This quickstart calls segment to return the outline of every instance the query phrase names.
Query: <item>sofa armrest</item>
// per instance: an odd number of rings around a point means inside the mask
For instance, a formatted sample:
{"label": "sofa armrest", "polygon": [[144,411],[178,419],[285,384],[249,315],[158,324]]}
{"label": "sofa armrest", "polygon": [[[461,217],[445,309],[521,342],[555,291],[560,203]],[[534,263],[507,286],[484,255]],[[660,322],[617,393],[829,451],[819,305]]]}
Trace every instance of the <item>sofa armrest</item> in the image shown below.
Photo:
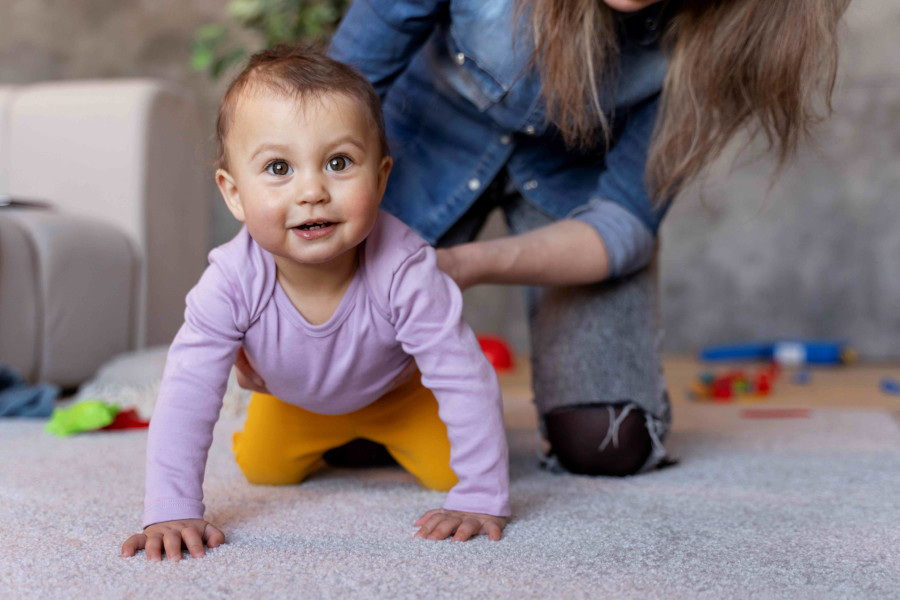
{"label": "sofa armrest", "polygon": [[211,165],[203,163],[201,124],[197,109],[186,90],[162,81],[143,79],[48,82],[18,87],[12,91],[6,147],[0,138],[0,157],[6,155],[8,191],[11,196],[48,201],[63,211],[105,223],[129,235],[143,258],[138,311],[138,345],[169,343],[183,320],[184,298],[204,269],[210,238]]}
{"label": "sofa armrest", "polygon": [[50,210],[2,208],[0,214],[0,361],[13,367],[30,381],[52,382],[64,388],[73,388],[92,376],[100,366],[114,355],[135,348],[137,295],[139,276],[138,254],[128,235],[107,223]]}

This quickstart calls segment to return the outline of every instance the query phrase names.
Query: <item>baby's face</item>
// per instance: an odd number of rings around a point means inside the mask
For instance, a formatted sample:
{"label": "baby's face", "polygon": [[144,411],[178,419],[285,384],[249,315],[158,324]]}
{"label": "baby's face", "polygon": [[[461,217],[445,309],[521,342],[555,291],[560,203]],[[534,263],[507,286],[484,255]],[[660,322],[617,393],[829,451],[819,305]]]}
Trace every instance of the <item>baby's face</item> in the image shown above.
{"label": "baby's face", "polygon": [[275,256],[277,264],[287,260],[303,263],[323,264],[344,258],[364,240],[373,227],[391,164],[391,158],[382,156],[377,135],[363,107],[344,94],[332,93],[299,101],[266,91],[251,90],[239,98],[226,142],[228,169],[217,172],[217,182],[233,215],[247,225],[250,234],[258,244]]}

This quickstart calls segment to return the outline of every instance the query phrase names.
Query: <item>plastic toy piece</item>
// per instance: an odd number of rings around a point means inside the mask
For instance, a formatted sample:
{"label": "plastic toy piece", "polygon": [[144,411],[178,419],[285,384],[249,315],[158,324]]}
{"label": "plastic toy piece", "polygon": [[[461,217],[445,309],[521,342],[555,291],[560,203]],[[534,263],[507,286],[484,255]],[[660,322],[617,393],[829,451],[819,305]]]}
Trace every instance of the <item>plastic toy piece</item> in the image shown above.
{"label": "plastic toy piece", "polygon": [[755,386],[756,394],[760,396],[766,396],[770,394],[771,390],[771,377],[767,372],[762,372],[757,375],[755,382]]}
{"label": "plastic toy piece", "polygon": [[688,397],[696,401],[730,402],[734,400],[742,402],[758,402],[771,393],[772,389],[772,383],[781,371],[779,365],[772,364],[763,368],[757,369],[753,375],[741,370],[726,372],[718,375],[712,372],[701,373],[691,384],[687,392]]}
{"label": "plastic toy piece", "polygon": [[895,379],[890,377],[883,377],[880,382],[880,388],[882,392],[895,395],[900,395],[900,380]]}
{"label": "plastic toy piece", "polygon": [[135,408],[129,408],[129,409],[118,412],[112,422],[101,429],[106,430],[113,430],[132,429],[147,428],[149,425],[149,421],[143,420],[140,416]]}
{"label": "plastic toy piece", "polygon": [[498,336],[486,335],[478,335],[477,338],[483,352],[488,360],[497,371],[503,371],[510,370],[514,367],[512,354],[506,341],[502,338]]}
{"label": "plastic toy piece", "polygon": [[726,379],[717,379],[712,386],[712,395],[715,400],[727,402],[732,398],[732,386],[730,381]]}
{"label": "plastic toy piece", "polygon": [[44,429],[48,432],[61,437],[65,437],[77,433],[100,429],[112,423],[119,412],[119,408],[98,400],[85,400],[66,408],[56,408]]}
{"label": "plastic toy piece", "polygon": [[781,364],[794,366],[814,364],[833,365],[850,363],[856,359],[856,352],[843,342],[831,340],[785,340],[781,341],[715,346],[702,349],[699,358],[706,361],[765,360]]}
{"label": "plastic toy piece", "polygon": [[705,400],[709,398],[711,394],[711,389],[710,385],[705,383],[701,380],[692,382],[691,386],[688,391],[688,394],[691,399],[698,400]]}
{"label": "plastic toy piece", "polygon": [[745,409],[741,411],[740,417],[746,419],[773,419],[796,418],[809,418],[811,413],[810,409],[802,408],[770,408],[768,409]]}

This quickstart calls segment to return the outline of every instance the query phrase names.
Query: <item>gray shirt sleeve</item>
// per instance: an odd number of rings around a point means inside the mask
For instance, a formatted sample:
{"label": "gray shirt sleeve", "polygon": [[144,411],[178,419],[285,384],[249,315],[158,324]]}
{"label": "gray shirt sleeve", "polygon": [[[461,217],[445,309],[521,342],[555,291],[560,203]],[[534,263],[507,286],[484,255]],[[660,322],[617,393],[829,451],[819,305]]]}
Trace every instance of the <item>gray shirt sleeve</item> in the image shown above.
{"label": "gray shirt sleeve", "polygon": [[621,277],[632,273],[646,266],[652,258],[655,245],[655,236],[641,220],[617,203],[599,198],[594,198],[587,204],[572,211],[567,218],[584,222],[592,226],[599,234],[606,248],[609,261],[609,278]]}

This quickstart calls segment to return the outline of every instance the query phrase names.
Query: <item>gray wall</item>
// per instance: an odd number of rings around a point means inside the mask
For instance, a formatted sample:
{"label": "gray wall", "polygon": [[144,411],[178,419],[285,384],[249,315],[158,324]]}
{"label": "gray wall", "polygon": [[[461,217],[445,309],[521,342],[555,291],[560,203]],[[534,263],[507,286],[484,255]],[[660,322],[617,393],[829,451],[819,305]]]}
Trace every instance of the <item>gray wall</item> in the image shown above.
{"label": "gray wall", "polygon": [[842,67],[833,118],[818,128],[817,147],[805,147],[795,163],[768,189],[774,162],[768,159],[734,162],[734,148],[712,167],[708,181],[685,194],[674,207],[662,230],[663,310],[669,348],[683,350],[713,342],[791,336],[839,337],[851,341],[865,357],[900,357],[900,61],[900,4],[891,1],[857,0],[850,8],[842,52]]}
{"label": "gray wall", "polygon": [[[855,0],[848,15],[844,40],[841,79],[832,120],[819,128],[817,149],[805,148],[798,160],[770,189],[771,162],[765,158],[751,162],[744,156],[735,164],[733,149],[711,168],[707,182],[686,192],[677,202],[661,233],[663,300],[667,350],[686,351],[714,342],[789,336],[836,336],[851,340],[866,357],[900,357],[900,99],[900,4],[890,0]],[[189,45],[195,27],[220,18],[227,0],[0,0],[0,83],[26,83],[50,79],[150,76],[176,81],[192,90],[203,110],[206,130],[213,131],[214,111],[223,86],[188,70]],[[519,290],[488,287],[467,292],[468,316],[477,330],[502,332],[521,350],[528,346]],[[213,242],[225,241],[237,228],[210,186],[209,196],[215,223]],[[499,218],[487,227],[487,235],[503,234]]]}

